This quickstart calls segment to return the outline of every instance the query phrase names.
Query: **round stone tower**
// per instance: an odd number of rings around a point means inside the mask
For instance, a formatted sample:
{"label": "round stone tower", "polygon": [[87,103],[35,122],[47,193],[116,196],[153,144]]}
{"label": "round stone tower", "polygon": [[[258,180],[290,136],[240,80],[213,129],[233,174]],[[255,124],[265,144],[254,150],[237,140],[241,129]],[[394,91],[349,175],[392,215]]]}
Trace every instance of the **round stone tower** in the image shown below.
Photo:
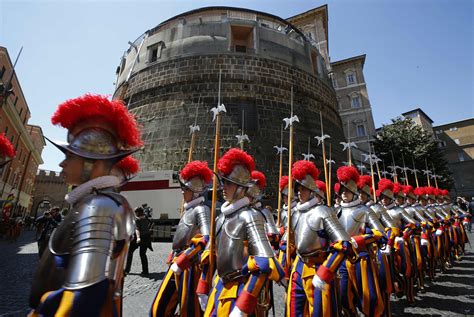
{"label": "round stone tower", "polygon": [[[212,165],[215,129],[210,108],[217,106],[219,73],[222,72],[221,100],[228,112],[222,116],[221,141],[221,154],[232,147],[238,147],[236,135],[241,134],[242,123],[251,143],[245,143],[244,149],[255,157],[257,169],[265,173],[271,188],[266,189],[270,199],[276,197],[279,162],[274,146],[279,145],[283,119],[290,116],[291,87],[294,91],[294,112],[301,122],[295,124],[295,135],[294,160],[303,159],[302,153],[307,153],[310,139],[310,152],[316,157],[314,161],[323,174],[321,149],[314,137],[321,134],[320,123],[320,112],[323,116],[324,132],[332,137],[327,141],[327,154],[329,150],[328,143],[332,143],[332,158],[339,162],[344,159],[339,142],[345,141],[335,92],[331,84],[325,62],[313,41],[287,21],[271,14],[245,9],[225,7],[207,7],[187,12],[174,17],[146,32],[135,41],[125,53],[117,70],[117,80],[114,98],[121,98],[138,118],[142,126],[145,150],[137,154],[143,170],[181,169],[187,161],[191,138],[189,126],[196,122],[200,127],[196,141],[193,159],[206,160]],[[288,148],[288,131],[283,132],[283,144]],[[287,171],[287,153],[285,153],[284,171]]]}

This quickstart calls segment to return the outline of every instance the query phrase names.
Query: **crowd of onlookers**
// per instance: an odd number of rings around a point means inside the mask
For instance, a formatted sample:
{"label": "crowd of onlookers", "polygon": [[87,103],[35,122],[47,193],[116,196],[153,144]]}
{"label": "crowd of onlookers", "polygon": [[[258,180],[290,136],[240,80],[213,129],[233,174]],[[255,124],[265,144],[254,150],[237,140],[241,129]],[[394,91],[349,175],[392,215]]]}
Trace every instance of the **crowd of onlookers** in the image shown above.
{"label": "crowd of onlookers", "polygon": [[[474,197],[472,197],[470,202],[469,203],[465,197],[458,196],[456,200],[456,204],[463,210],[472,214],[474,214]],[[470,221],[468,224],[468,231],[471,232],[472,223]]]}

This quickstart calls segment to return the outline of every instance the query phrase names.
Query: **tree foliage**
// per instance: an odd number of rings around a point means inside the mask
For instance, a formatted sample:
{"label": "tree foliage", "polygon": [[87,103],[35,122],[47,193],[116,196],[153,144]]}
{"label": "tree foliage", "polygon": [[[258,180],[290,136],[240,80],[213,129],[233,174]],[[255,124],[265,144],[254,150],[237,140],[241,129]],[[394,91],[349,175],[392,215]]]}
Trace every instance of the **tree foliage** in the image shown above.
{"label": "tree foliage", "polygon": [[[392,158],[392,152],[395,165],[402,167],[404,166],[403,159],[406,167],[413,169],[413,162],[419,171],[417,174],[420,186],[427,186],[427,176],[421,171],[427,168],[440,177],[437,180],[439,188],[448,189],[452,186],[453,182],[452,178],[447,166],[447,162],[444,158],[433,135],[430,134],[424,130],[411,119],[400,117],[392,120],[392,124],[383,126],[379,132],[374,143],[375,151],[378,157],[382,159],[385,166],[393,165]],[[416,185],[414,173],[407,171],[409,183],[414,186]],[[398,177],[404,177],[404,171],[397,171]],[[435,179],[430,178],[431,185],[435,187]]]}

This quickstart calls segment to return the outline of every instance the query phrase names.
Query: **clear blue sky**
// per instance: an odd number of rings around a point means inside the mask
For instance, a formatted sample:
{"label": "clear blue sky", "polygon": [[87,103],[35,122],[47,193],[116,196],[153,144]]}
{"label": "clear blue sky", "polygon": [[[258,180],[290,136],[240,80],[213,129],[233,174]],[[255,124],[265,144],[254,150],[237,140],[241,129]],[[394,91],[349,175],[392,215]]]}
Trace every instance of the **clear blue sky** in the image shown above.
{"label": "clear blue sky", "polygon": [[[364,71],[377,128],[403,112],[420,107],[434,120],[436,125],[464,119],[474,116],[474,73],[473,58],[474,2],[469,0],[427,0],[383,1],[379,0],[351,1],[283,1],[279,0],[251,1],[247,0],[231,1],[71,1],[67,0],[43,1],[0,0],[0,45],[7,47],[13,61],[22,45],[24,49],[17,66],[17,73],[32,114],[31,123],[40,125],[46,135],[54,139],[65,139],[66,131],[51,126],[50,118],[58,103],[86,92],[112,94],[114,89],[115,71],[123,51],[128,48],[127,41],[132,41],[146,30],[175,15],[196,8],[212,5],[223,5],[249,8],[267,12],[285,18],[327,3],[329,12],[329,40],[331,61],[335,61],[357,55],[368,54]],[[45,164],[41,168],[57,170],[63,155],[49,144],[42,153]]]}

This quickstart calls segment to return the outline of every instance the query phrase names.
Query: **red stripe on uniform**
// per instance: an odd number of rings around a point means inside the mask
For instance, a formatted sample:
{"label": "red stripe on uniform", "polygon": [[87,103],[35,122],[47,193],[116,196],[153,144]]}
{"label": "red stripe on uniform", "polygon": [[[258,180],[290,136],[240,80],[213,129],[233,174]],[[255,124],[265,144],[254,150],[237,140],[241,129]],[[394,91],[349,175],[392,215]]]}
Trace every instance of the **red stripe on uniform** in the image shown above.
{"label": "red stripe on uniform", "polygon": [[126,183],[122,188],[122,191],[127,191],[148,190],[154,190],[167,189],[171,189],[180,188],[178,187],[170,187],[169,184],[169,180],[157,180],[155,181],[138,181]]}

